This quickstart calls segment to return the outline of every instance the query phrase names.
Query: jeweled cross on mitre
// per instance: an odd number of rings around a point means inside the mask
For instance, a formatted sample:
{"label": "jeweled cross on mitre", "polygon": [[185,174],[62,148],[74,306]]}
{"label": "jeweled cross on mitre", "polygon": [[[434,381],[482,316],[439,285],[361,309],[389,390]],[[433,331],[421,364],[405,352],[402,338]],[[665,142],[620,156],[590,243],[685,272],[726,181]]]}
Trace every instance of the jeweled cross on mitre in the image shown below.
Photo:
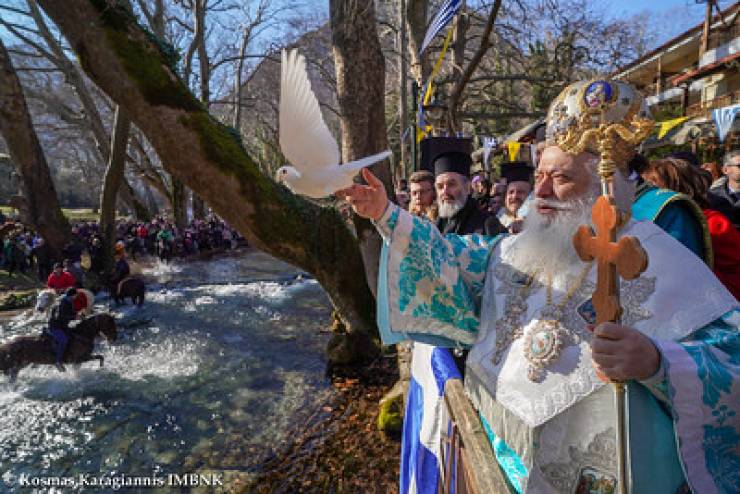
{"label": "jeweled cross on mitre", "polygon": [[596,323],[611,322],[618,322],[621,315],[621,308],[619,302],[619,290],[616,275],[628,280],[636,278],[647,268],[648,258],[636,237],[626,236],[616,242],[616,234],[619,218],[619,214],[612,198],[608,196],[599,196],[592,209],[592,220],[596,230],[596,234],[589,226],[581,225],[573,239],[574,246],[581,260],[586,261],[597,260],[597,286],[592,299],[596,315]]}

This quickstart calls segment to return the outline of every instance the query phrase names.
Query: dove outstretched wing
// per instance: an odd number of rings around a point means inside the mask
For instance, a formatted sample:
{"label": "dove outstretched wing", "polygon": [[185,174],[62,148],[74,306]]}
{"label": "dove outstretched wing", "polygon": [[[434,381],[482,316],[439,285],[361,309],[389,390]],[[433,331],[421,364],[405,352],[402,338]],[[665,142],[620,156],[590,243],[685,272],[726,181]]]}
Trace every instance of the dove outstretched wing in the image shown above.
{"label": "dove outstretched wing", "polygon": [[281,87],[279,110],[279,138],[281,150],[286,158],[299,172],[304,173],[311,170],[315,171],[336,166],[340,161],[340,152],[336,141],[323,119],[316,96],[312,90],[306,69],[305,58],[295,50],[288,52],[282,50]]}

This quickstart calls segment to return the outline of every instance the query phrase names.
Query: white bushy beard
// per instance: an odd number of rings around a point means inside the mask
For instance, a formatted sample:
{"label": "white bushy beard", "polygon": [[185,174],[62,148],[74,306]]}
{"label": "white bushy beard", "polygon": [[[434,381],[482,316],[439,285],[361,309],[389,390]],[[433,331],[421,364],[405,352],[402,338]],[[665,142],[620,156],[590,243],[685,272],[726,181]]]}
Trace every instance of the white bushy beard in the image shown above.
{"label": "white bushy beard", "polygon": [[[594,159],[585,165],[591,176],[591,188],[582,198],[566,201],[535,199],[532,204],[524,221],[522,232],[518,234],[502,257],[517,270],[523,273],[535,273],[538,282],[544,284],[551,280],[555,289],[566,291],[574,280],[579,277],[586,264],[578,257],[573,244],[573,237],[580,225],[592,225],[591,209],[600,192],[600,180],[596,170],[596,164],[598,160]],[[635,185],[618,170],[613,176],[614,198],[618,209],[623,212],[629,212],[634,199]],[[537,205],[543,203],[561,210],[551,218],[538,212]]]}
{"label": "white bushy beard", "polygon": [[465,191],[461,191],[460,195],[456,198],[454,203],[450,203],[443,201],[441,197],[439,198],[438,203],[438,216],[441,218],[451,218],[461,210],[465,205],[468,199],[468,195]]}
{"label": "white bushy beard", "polygon": [[[509,245],[509,247],[503,255],[504,261],[523,273],[534,273],[539,283],[546,284],[550,279],[557,290],[565,290],[572,279],[578,277],[584,265],[574,249],[572,239],[579,226],[591,224],[591,207],[595,196],[589,193],[589,197],[576,200],[564,201],[536,199],[524,220],[522,230]],[[552,217],[545,216],[538,211],[536,206],[543,203],[561,210]]]}

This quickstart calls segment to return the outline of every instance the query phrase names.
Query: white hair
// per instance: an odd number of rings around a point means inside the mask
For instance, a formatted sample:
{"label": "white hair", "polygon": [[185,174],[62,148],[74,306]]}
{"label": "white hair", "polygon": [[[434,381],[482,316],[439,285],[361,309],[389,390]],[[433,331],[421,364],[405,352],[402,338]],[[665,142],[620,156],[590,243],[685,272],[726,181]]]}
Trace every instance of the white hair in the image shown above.
{"label": "white hair", "polygon": [[[572,239],[578,227],[583,224],[590,225],[590,211],[594,196],[590,194],[586,198],[564,201],[541,199],[536,199],[525,218],[522,230],[503,253],[503,259],[519,271],[525,273],[534,273],[541,284],[551,280],[557,289],[564,289],[570,279],[576,276],[583,264],[573,246]],[[549,206],[560,210],[553,218],[540,213],[537,208],[538,204]]]}
{"label": "white hair", "polygon": [[[582,197],[564,201],[549,199],[536,199],[530,208],[524,222],[522,230],[510,244],[502,254],[503,260],[522,273],[535,273],[537,281],[544,284],[551,280],[555,289],[565,291],[570,283],[578,276],[584,264],[578,256],[573,245],[573,237],[580,225],[591,225],[591,207],[600,193],[600,180],[596,169],[597,157],[586,162],[585,166],[591,177],[590,187]],[[629,211],[634,198],[635,184],[626,178],[620,170],[614,174],[613,184],[614,195],[617,206],[621,211]],[[541,214],[536,205],[546,205],[559,211],[552,217]]]}
{"label": "white hair", "polygon": [[470,194],[470,180],[462,174],[454,173],[459,176],[461,180],[461,191],[460,196],[456,197],[454,203],[448,203],[444,202],[441,194],[437,194],[438,210],[438,217],[443,218],[451,218],[461,210],[465,205]]}
{"label": "white hair", "polygon": [[740,151],[739,149],[735,149],[730,151],[725,154],[723,162],[723,166],[728,166],[732,164],[732,160],[736,157],[740,155]]}

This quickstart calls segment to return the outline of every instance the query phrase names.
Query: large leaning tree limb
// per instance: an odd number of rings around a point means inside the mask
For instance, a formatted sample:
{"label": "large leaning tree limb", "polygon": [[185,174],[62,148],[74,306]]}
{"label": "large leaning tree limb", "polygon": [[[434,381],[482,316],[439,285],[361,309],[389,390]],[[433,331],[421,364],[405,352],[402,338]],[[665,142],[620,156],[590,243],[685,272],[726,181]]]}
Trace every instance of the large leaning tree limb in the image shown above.
{"label": "large leaning tree limb", "polygon": [[9,54],[0,39],[0,133],[4,137],[11,159],[17,170],[21,179],[22,197],[18,204],[22,221],[34,227],[45,240],[56,256],[60,255],[65,245],[71,239],[71,231],[68,223],[61,210],[48,165],[33,125],[19,79],[16,74]]}
{"label": "large leaning tree limb", "polygon": [[[120,106],[147,137],[161,159],[166,170],[204,198],[214,210],[259,249],[308,271],[320,282],[349,332],[375,336],[373,297],[363,276],[363,264],[357,240],[334,208],[325,208],[296,196],[260,172],[258,166],[245,151],[235,130],[223,125],[211,116],[177,76],[172,55],[149,33],[141,28],[127,10],[107,0],[41,0],[40,4],[66,37],[89,77]],[[355,362],[363,355],[353,355]]]}
{"label": "large leaning tree limb", "polygon": [[[448,104],[448,119],[449,127],[452,132],[459,130],[458,113],[462,100],[463,91],[477,69],[485,54],[491,46],[491,36],[494,24],[499,12],[503,0],[495,0],[486,23],[481,39],[480,43],[471,60],[465,69],[450,93]],[[462,56],[458,55],[462,64]]]}

